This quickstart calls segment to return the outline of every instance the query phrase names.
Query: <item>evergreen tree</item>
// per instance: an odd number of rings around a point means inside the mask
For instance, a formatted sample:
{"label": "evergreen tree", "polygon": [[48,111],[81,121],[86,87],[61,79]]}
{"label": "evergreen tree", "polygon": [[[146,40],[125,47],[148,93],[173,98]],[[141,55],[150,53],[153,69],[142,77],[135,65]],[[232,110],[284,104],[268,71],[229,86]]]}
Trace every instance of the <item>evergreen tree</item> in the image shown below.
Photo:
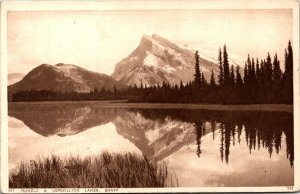
{"label": "evergreen tree", "polygon": [[224,84],[224,75],[223,64],[222,55],[221,48],[219,48],[219,54],[218,58],[219,62],[219,70],[220,72],[218,76],[218,82],[220,86],[223,86]]}
{"label": "evergreen tree", "polygon": [[93,92],[94,94],[98,94],[98,92],[99,92],[97,87],[95,85]]}
{"label": "evergreen tree", "polygon": [[268,53],[265,65],[265,77],[267,82],[270,82],[272,79],[272,67],[271,58],[269,52]]}
{"label": "evergreen tree", "polygon": [[264,83],[264,73],[265,75],[264,69],[264,65],[263,60],[261,60],[260,65],[259,71],[260,73],[260,79],[259,77],[260,82]]}
{"label": "evergreen tree", "polygon": [[257,82],[260,82],[261,73],[260,72],[259,61],[257,57],[256,59],[256,71],[255,69],[256,78]]}
{"label": "evergreen tree", "polygon": [[246,67],[247,65],[247,71],[248,69],[247,74],[247,78],[248,84],[252,84],[253,80],[252,79],[252,69],[251,60],[249,54],[248,55],[247,62]]}
{"label": "evergreen tree", "polygon": [[249,81],[248,83],[248,70],[247,63],[245,63],[244,74],[244,84],[247,85],[248,85]]}
{"label": "evergreen tree", "polygon": [[265,78],[267,77],[266,74],[266,65],[265,58],[262,62],[261,73],[262,71],[262,77],[263,83],[265,83],[267,79]]}
{"label": "evergreen tree", "polygon": [[231,65],[230,78],[230,83],[233,87],[235,84],[235,80],[234,69],[233,65]]}
{"label": "evergreen tree", "polygon": [[142,78],[140,81],[140,88],[143,89],[144,88],[143,85]]}
{"label": "evergreen tree", "polygon": [[284,101],[287,103],[293,103],[293,50],[291,44],[291,42],[289,41],[287,50],[285,52],[285,71],[283,77],[283,82],[284,88],[283,93],[285,97]]}
{"label": "evergreen tree", "polygon": [[196,51],[195,56],[195,68],[194,81],[194,85],[195,83],[196,87],[200,87],[201,83],[201,75],[200,68],[199,57],[200,59],[198,52],[199,51]]}
{"label": "evergreen tree", "polygon": [[251,71],[252,69],[251,74],[251,78],[252,82],[255,82],[256,80],[255,66],[255,62],[254,58],[252,58]]}
{"label": "evergreen tree", "polygon": [[248,68],[251,64],[251,62],[250,55],[248,53],[247,62]]}
{"label": "evergreen tree", "polygon": [[284,63],[285,67],[284,77],[286,77],[286,73],[287,74],[289,69],[288,64],[288,56],[287,49],[285,49],[285,65]]}
{"label": "evergreen tree", "polygon": [[184,87],[182,80],[180,82],[180,89],[181,91]]}
{"label": "evergreen tree", "polygon": [[178,91],[179,88],[177,84],[175,82],[174,89],[176,91]]}
{"label": "evergreen tree", "polygon": [[213,87],[216,86],[214,74],[213,68],[211,71],[210,85],[211,86]]}
{"label": "evergreen tree", "polygon": [[226,45],[224,45],[223,50],[223,61],[224,77],[224,85],[226,86],[230,85],[230,72],[229,68],[228,55],[226,47]]}
{"label": "evergreen tree", "polygon": [[278,59],[277,58],[277,54],[275,54],[273,64],[273,80],[276,80],[277,81],[281,79],[282,72],[281,71],[280,67],[280,63]]}
{"label": "evergreen tree", "polygon": [[290,40],[288,44],[287,55],[287,59],[286,70],[285,70],[287,75],[289,79],[293,80],[293,51]]}
{"label": "evergreen tree", "polygon": [[201,74],[201,86],[203,86],[207,85],[207,82],[204,76],[203,71]]}
{"label": "evergreen tree", "polygon": [[236,85],[240,90],[241,86],[242,88],[243,82],[240,72],[240,68],[238,65],[236,68],[236,79],[235,83],[236,81]]}

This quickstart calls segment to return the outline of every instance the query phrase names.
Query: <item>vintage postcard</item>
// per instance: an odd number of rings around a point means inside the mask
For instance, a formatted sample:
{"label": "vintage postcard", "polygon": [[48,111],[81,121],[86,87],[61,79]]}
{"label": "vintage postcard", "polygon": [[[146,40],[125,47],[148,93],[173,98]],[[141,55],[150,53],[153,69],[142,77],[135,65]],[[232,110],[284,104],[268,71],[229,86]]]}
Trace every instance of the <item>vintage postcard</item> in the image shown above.
{"label": "vintage postcard", "polygon": [[299,3],[295,0],[174,0],[124,0],[106,1],[3,1],[1,5],[1,193],[62,193],[147,192],[222,192],[253,191],[286,192],[299,191],[299,114]]}

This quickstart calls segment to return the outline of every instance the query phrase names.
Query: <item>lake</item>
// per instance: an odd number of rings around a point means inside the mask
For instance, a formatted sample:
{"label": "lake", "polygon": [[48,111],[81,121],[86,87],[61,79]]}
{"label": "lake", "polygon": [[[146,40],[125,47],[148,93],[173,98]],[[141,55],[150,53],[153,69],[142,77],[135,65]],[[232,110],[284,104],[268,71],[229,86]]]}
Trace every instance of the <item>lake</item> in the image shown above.
{"label": "lake", "polygon": [[9,103],[8,115],[9,155],[9,168],[13,170],[21,161],[28,162],[37,158],[54,154],[64,157],[72,155],[82,157],[99,154],[104,151],[120,153],[131,152],[145,155],[153,162],[165,161],[169,170],[177,179],[180,187],[231,186],[289,186],[294,185],[294,155],[293,114],[287,112],[237,111],[186,109],[151,109],[127,107],[119,108],[115,105],[110,107],[109,103],[95,102],[55,102],[51,103]]}

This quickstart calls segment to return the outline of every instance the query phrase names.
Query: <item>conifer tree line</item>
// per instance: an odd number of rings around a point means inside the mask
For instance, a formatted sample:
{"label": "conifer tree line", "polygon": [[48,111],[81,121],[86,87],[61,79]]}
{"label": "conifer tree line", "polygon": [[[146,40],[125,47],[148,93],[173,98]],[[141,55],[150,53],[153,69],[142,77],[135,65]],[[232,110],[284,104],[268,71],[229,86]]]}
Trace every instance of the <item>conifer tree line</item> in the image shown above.
{"label": "conifer tree line", "polygon": [[219,74],[215,76],[215,72],[211,69],[211,76],[209,82],[207,82],[201,69],[200,58],[198,50],[195,53],[195,73],[192,81],[185,84],[185,85],[181,82],[179,86],[177,84],[171,85],[168,83],[147,88],[145,86],[140,88],[143,92],[139,93],[142,95],[131,101],[160,102],[200,103],[233,104],[254,104],[263,103],[267,104],[272,103],[276,103],[293,104],[293,51],[290,40],[285,51],[284,71],[281,70],[280,66],[280,62],[276,53],[272,59],[268,52],[266,59],[260,59],[252,57],[248,54],[245,64],[242,78],[239,65],[235,67],[229,64],[229,58],[226,45],[219,49],[218,56]]}
{"label": "conifer tree line", "polygon": [[147,86],[141,81],[139,86],[135,85],[126,87],[127,88],[118,91],[115,86],[114,91],[109,91],[102,88],[95,88],[91,93],[77,93],[73,92],[65,94],[51,91],[23,91],[13,94],[12,101],[35,101],[58,100],[110,100],[125,99],[131,102],[175,103],[199,103],[222,104],[270,104],[274,103],[293,104],[293,51],[290,40],[285,50],[284,71],[281,70],[277,54],[272,58],[268,52],[265,59],[260,59],[252,57],[248,54],[244,68],[243,77],[239,66],[235,66],[229,64],[229,58],[226,45],[219,49],[218,54],[218,59],[219,71],[217,75],[212,69],[209,82],[205,79],[204,74],[201,70],[200,57],[198,50],[195,53],[195,60],[193,80],[184,84],[182,81],[178,84],[172,84],[165,82],[152,86]]}

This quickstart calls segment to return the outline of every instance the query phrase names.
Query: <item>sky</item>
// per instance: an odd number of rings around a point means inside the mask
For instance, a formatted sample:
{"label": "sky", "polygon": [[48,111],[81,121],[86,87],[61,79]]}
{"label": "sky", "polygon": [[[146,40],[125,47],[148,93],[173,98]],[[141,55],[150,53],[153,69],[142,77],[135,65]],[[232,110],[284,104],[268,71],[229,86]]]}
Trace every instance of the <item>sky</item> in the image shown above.
{"label": "sky", "polygon": [[7,32],[8,48],[8,73],[27,73],[32,69],[43,63],[52,64],[62,63],[73,64],[99,73],[112,74],[116,63],[130,54],[138,45],[142,36],[147,35],[157,34],[175,43],[184,48],[199,50],[200,54],[204,54],[211,58],[217,58],[219,47],[226,43],[229,55],[243,60],[247,58],[248,53],[255,58],[265,58],[269,50],[272,57],[277,52],[283,66],[284,50],[287,46],[288,40],[292,40],[292,10],[287,9],[261,10],[248,10],[164,10],[124,11],[120,10],[116,11],[9,11],[8,16]]}

